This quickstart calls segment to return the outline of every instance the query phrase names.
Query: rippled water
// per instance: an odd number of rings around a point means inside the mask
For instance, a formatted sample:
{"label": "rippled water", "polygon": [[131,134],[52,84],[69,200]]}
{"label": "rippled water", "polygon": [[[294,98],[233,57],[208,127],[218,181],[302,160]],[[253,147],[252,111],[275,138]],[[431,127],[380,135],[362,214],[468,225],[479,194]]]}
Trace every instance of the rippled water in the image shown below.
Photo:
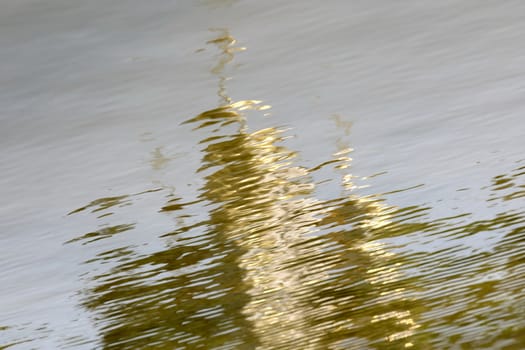
{"label": "rippled water", "polygon": [[[521,106],[513,104],[521,85],[514,78],[523,72],[512,65],[515,46],[506,43],[522,25],[501,24],[497,8],[458,1],[401,9],[384,1],[380,9],[356,2],[334,2],[322,11],[308,2],[275,3],[275,8],[242,1],[204,1],[191,6],[158,4],[121,13],[121,8],[65,7],[69,15],[60,17],[72,31],[65,35],[60,25],[25,45],[11,43],[5,60],[17,69],[15,59],[33,61],[15,50],[16,44],[30,53],[42,50],[36,81],[49,90],[40,90],[24,81],[30,71],[14,73],[10,104],[5,100],[2,194],[6,201],[2,209],[1,252],[5,262],[1,276],[0,348],[171,349],[524,349],[525,345],[525,168]],[[67,22],[81,14],[100,15],[100,24],[122,32],[99,37],[96,30]],[[151,29],[152,18],[167,26],[171,17],[180,20],[170,30],[195,29],[194,34],[178,35],[178,45],[164,44],[170,29]],[[41,47],[57,36],[67,41],[58,57]],[[129,57],[137,45],[117,38],[148,44],[147,57]],[[133,29],[121,27],[115,19],[137,25],[145,38],[131,39]],[[65,4],[49,9],[35,1],[47,17],[63,14]],[[28,35],[14,23],[7,27],[12,39]],[[495,73],[481,69],[497,60],[508,65]],[[502,52],[486,57],[474,53],[492,45]],[[31,17],[30,7],[11,6],[8,10]],[[277,29],[254,29],[270,16]],[[73,66],[56,67],[52,57],[75,61]],[[72,45],[80,38],[88,41],[76,57]],[[461,46],[481,32],[486,35],[461,52]],[[281,45],[268,40],[278,28]],[[450,36],[455,27],[464,29],[463,37]],[[108,50],[87,57],[89,47]],[[264,43],[265,52],[245,42]],[[470,10],[446,19],[459,8]],[[344,44],[348,37],[360,50]],[[59,71],[64,81],[54,82]],[[284,24],[291,9],[295,15]]]}

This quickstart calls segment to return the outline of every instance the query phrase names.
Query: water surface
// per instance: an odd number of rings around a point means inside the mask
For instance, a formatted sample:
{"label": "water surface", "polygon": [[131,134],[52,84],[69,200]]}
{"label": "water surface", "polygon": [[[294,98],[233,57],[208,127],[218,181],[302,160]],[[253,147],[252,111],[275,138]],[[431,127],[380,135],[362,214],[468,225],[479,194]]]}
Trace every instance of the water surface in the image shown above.
{"label": "water surface", "polygon": [[409,6],[333,1],[320,9],[314,2],[201,1],[197,3],[117,2],[113,5],[28,1],[7,4],[2,16],[2,79],[11,88],[1,99],[2,187],[0,247],[4,262],[1,274],[0,343],[4,348],[213,349],[408,349],[520,349],[524,347],[524,174],[521,107],[520,100],[523,49],[517,44],[524,33],[518,14],[524,6],[510,1],[508,7],[464,1],[414,2]]}

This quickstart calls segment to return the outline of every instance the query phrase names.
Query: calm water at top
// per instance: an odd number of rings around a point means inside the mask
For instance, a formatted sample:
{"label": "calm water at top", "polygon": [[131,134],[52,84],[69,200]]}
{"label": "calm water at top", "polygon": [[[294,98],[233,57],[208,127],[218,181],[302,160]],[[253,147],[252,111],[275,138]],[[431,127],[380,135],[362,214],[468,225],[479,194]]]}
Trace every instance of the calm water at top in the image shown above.
{"label": "calm water at top", "polygon": [[6,0],[0,13],[0,162],[0,258],[0,349],[525,349],[525,104],[525,45],[525,3],[518,1],[374,1],[254,1],[244,0],[74,2],[59,0]]}

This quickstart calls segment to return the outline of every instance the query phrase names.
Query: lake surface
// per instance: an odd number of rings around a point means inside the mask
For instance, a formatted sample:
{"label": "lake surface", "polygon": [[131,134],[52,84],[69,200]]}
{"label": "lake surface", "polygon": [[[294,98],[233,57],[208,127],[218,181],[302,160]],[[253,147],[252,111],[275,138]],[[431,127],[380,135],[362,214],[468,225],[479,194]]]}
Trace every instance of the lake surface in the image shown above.
{"label": "lake surface", "polygon": [[525,349],[525,88],[524,3],[519,1],[389,1],[253,1],[245,0],[72,2],[60,0],[6,0],[0,13],[0,167],[0,258],[0,349]]}

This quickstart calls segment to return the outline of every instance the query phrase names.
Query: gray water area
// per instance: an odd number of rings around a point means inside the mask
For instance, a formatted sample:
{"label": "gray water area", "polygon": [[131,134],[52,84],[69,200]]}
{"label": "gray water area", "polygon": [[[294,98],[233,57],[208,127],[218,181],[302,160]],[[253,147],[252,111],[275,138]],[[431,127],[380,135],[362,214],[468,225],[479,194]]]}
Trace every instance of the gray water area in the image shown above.
{"label": "gray water area", "polygon": [[[395,252],[416,258],[418,253],[447,254],[449,260],[412,262],[404,273],[432,275],[432,267],[447,269],[447,261],[465,258],[465,270],[451,263],[454,274],[490,282],[515,277],[523,271],[525,130],[525,45],[525,2],[453,0],[441,1],[298,1],[209,0],[195,1],[119,1],[4,0],[0,12],[0,199],[0,349],[73,349],[120,348],[104,334],[104,312],[83,305],[86,296],[104,273],[124,261],[114,258],[88,263],[106,251],[133,250],[137,256],[149,256],[171,244],[162,236],[182,225],[186,217],[161,210],[174,196],[188,202],[199,197],[209,180],[196,170],[203,164],[203,141],[213,134],[182,122],[219,106],[218,75],[212,72],[221,51],[207,42],[217,37],[217,27],[235,38],[239,50],[223,69],[227,94],[233,101],[260,100],[272,109],[246,113],[250,132],[274,127],[285,130],[284,146],[298,153],[293,163],[310,169],[328,160],[344,146],[352,148],[351,174],[355,177],[355,196],[381,194],[384,202],[393,207],[425,206],[426,222],[466,214],[465,223],[486,221],[487,230],[471,235],[426,234],[422,232],[383,238]],[[457,327],[464,337],[457,337],[452,315],[448,325],[424,321],[440,316],[439,310],[432,308],[422,313],[422,328],[432,334],[422,348],[464,348],[520,349],[525,347],[523,311],[507,309],[509,318]],[[509,228],[514,234],[509,256],[519,262],[510,269],[490,268],[497,261],[487,257],[486,275],[469,276],[469,255],[497,250]],[[336,173],[324,169],[310,176],[320,185],[311,196],[322,202],[342,195]],[[524,279],[502,283],[497,295],[525,310]],[[115,236],[87,244],[74,241],[87,233],[122,224],[131,225]],[[126,195],[110,211],[69,213],[97,199]],[[463,279],[448,280],[436,269],[436,279],[426,284],[429,290],[462,288]],[[494,341],[482,343],[475,327],[493,330],[498,324],[510,330]],[[218,202],[206,197],[213,205],[198,204],[188,209],[187,217],[203,220]],[[517,217],[511,224],[487,224],[504,214]],[[215,345],[208,348],[256,348],[252,345]],[[178,348],[199,348],[199,341],[188,341]],[[483,313],[488,305],[476,304],[470,311]],[[498,187],[497,179],[509,178],[510,186]],[[264,344],[263,326],[253,337]],[[339,348],[355,348],[350,340]]]}

